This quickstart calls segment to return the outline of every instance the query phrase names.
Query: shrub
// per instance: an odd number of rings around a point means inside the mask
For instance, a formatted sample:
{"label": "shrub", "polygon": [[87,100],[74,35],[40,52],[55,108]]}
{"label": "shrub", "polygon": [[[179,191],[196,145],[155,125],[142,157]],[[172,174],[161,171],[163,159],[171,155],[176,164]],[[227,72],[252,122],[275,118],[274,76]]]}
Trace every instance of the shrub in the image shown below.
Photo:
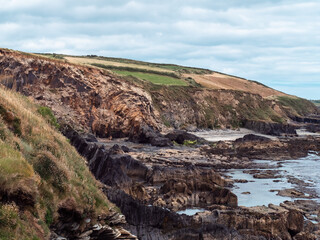
{"label": "shrub", "polygon": [[38,113],[43,117],[53,126],[58,129],[60,128],[60,126],[57,121],[55,117],[50,108],[43,106],[42,106],[38,108]]}
{"label": "shrub", "polygon": [[53,211],[51,207],[48,207],[45,215],[45,221],[48,227],[50,227],[50,226],[53,222]]}
{"label": "shrub", "polygon": [[15,229],[18,223],[19,211],[16,205],[14,204],[5,204],[1,206],[0,211],[0,226],[5,227],[12,228],[10,229]]}
{"label": "shrub", "polygon": [[47,152],[43,151],[38,154],[33,165],[33,166],[35,170],[41,177],[43,179],[47,181],[51,182],[51,184],[61,192],[64,192],[66,189],[67,175],[66,171],[63,170],[63,168],[60,163],[59,165],[59,161],[51,152]]}
{"label": "shrub", "polygon": [[193,146],[197,144],[197,140],[191,141],[193,140],[185,140],[183,144],[183,145],[188,146]]}

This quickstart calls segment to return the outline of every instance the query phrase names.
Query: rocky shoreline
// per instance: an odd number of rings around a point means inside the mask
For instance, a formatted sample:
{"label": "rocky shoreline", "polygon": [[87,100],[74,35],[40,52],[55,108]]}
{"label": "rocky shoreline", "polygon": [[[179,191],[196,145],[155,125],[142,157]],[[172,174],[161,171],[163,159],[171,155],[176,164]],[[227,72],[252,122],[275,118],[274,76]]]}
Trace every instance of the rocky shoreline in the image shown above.
{"label": "rocky shoreline", "polygon": [[[256,159],[284,160],[306,157],[310,152],[319,155],[320,147],[320,137],[312,136],[299,137],[296,130],[301,127],[301,123],[308,123],[303,127],[312,132],[319,132],[319,117],[309,114],[319,114],[319,110],[306,100],[298,99],[306,109],[302,113],[277,101],[265,98],[260,95],[236,90],[214,90],[191,87],[187,88],[145,85],[141,86],[98,68],[81,66],[28,54],[8,50],[0,49],[0,81],[2,85],[31,97],[39,104],[50,107],[61,125],[69,125],[76,129],[64,127],[62,131],[79,153],[87,159],[87,165],[96,178],[104,185],[104,191],[126,217],[126,223],[121,214],[101,217],[112,225],[77,224],[75,218],[81,214],[69,202],[63,206],[60,214],[64,216],[51,230],[70,239],[133,239],[137,238],[123,229],[122,225],[136,235],[140,239],[294,239],[319,239],[319,206],[310,199],[302,199],[276,206],[250,208],[238,206],[239,198],[231,191],[236,182],[226,176],[222,170],[239,169],[247,169],[256,178],[274,178],[280,172],[256,169],[252,162]],[[260,133],[278,136],[272,139],[254,135],[247,135],[237,140],[212,143],[186,132],[177,130],[162,135],[160,131],[166,129],[165,124],[180,129],[215,128],[221,127],[230,128],[243,126]],[[301,196],[305,195],[302,182],[293,177],[290,181],[295,182],[302,189],[288,189],[278,194]],[[198,208],[206,210],[193,216],[181,215],[176,211]],[[103,139],[96,139],[90,132]],[[54,235],[52,239],[64,239]],[[124,137],[128,139],[109,140]],[[265,117],[259,114],[267,113]]]}
{"label": "rocky shoreline", "polygon": [[[90,135],[82,135],[67,127],[64,133],[81,154],[88,160],[88,165],[93,174],[105,185],[104,190],[110,200],[118,206],[126,218],[125,228],[142,239],[312,239],[317,239],[320,235],[320,226],[316,216],[319,206],[316,202],[306,199],[297,200],[293,202],[285,202],[279,206],[271,204],[267,207],[238,207],[238,197],[230,191],[234,182],[218,171],[222,169],[251,168],[255,172],[252,159],[289,159],[304,157],[311,151],[319,153],[320,149],[320,139],[316,137],[305,137],[283,138],[272,140],[259,136],[249,135],[235,141],[208,144],[203,140],[182,132],[173,132],[170,140],[181,138],[180,142],[190,139],[201,142],[201,145],[187,146],[182,145],[161,147],[124,141],[98,140]],[[201,208],[206,210],[193,216],[181,215],[175,212],[187,208]],[[274,177],[275,172],[260,172],[256,170],[256,177]],[[287,190],[286,194],[296,194]]]}

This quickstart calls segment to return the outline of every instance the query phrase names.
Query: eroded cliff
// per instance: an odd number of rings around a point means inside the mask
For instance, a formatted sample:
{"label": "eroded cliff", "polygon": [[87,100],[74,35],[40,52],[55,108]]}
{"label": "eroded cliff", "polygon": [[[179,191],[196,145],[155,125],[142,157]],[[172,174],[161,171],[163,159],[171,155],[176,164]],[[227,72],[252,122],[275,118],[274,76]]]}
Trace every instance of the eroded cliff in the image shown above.
{"label": "eroded cliff", "polygon": [[55,61],[31,55],[22,54],[8,50],[0,50],[0,77],[1,83],[7,87],[20,92],[35,99],[41,104],[45,105],[51,108],[60,121],[66,122],[79,129],[86,131],[91,131],[101,137],[122,137],[136,134],[142,131],[141,129],[150,127],[156,131],[157,125],[150,97],[143,89],[135,87],[134,85],[122,80],[115,76],[104,71],[94,68],[83,67],[65,63],[61,61]]}

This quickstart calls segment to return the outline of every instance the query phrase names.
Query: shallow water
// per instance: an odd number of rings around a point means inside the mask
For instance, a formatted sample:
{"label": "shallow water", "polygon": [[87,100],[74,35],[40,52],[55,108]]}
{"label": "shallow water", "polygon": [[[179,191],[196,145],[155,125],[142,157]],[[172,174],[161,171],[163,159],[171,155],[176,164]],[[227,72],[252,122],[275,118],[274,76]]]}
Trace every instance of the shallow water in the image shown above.
{"label": "shallow water", "polygon": [[240,128],[239,130],[223,129],[219,129],[206,131],[190,132],[191,133],[206,140],[211,142],[224,141],[233,141],[239,138],[241,138],[248,134],[253,134],[270,138],[271,139],[276,139],[276,137],[268,135],[264,135],[245,128]]}
{"label": "shallow water", "polygon": [[199,212],[204,212],[205,210],[206,209],[191,208],[190,209],[186,209],[181,211],[177,211],[178,214],[185,214],[191,216]]}
{"label": "shallow water", "polygon": [[[269,164],[270,169],[279,170],[282,177],[281,178],[261,179],[257,179],[248,173],[243,173],[244,169],[237,169],[228,171],[227,175],[231,176],[232,179],[244,179],[250,181],[247,183],[235,183],[231,191],[238,196],[238,205],[247,207],[256,206],[267,205],[271,203],[278,205],[287,200],[294,200],[298,198],[284,197],[277,195],[277,191],[272,192],[269,190],[279,190],[293,188],[297,188],[296,184],[289,183],[287,177],[292,176],[305,182],[311,185],[304,188],[307,190],[313,191],[319,196],[315,196],[314,200],[320,201],[319,194],[320,196],[320,176],[319,172],[320,166],[320,157],[316,155],[310,154],[308,157],[296,160],[290,160],[282,161],[280,167],[276,167],[278,162],[266,160],[263,161],[259,160],[253,162],[259,165]],[[241,194],[245,192],[250,192],[250,194]],[[274,182],[274,180],[279,181],[281,182]]]}
{"label": "shallow water", "polygon": [[[309,189],[313,189],[317,194],[318,195],[320,195],[320,157],[316,155],[312,154],[311,153],[308,157],[297,160],[288,160],[282,163],[282,167],[278,168],[282,171],[285,171],[287,175],[291,175],[310,184],[311,185],[307,188]],[[318,196],[317,200],[320,200]]]}

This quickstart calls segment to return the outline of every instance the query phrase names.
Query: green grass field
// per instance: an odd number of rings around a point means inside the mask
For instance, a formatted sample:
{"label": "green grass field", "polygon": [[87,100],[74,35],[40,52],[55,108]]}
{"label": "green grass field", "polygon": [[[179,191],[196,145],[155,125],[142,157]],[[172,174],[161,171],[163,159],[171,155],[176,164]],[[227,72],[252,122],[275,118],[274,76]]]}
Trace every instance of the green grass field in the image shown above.
{"label": "green grass field", "polygon": [[113,70],[114,73],[124,76],[131,76],[147,81],[151,82],[155,84],[166,85],[186,86],[189,85],[184,80],[167,76],[149,73],[135,72],[127,71]]}

